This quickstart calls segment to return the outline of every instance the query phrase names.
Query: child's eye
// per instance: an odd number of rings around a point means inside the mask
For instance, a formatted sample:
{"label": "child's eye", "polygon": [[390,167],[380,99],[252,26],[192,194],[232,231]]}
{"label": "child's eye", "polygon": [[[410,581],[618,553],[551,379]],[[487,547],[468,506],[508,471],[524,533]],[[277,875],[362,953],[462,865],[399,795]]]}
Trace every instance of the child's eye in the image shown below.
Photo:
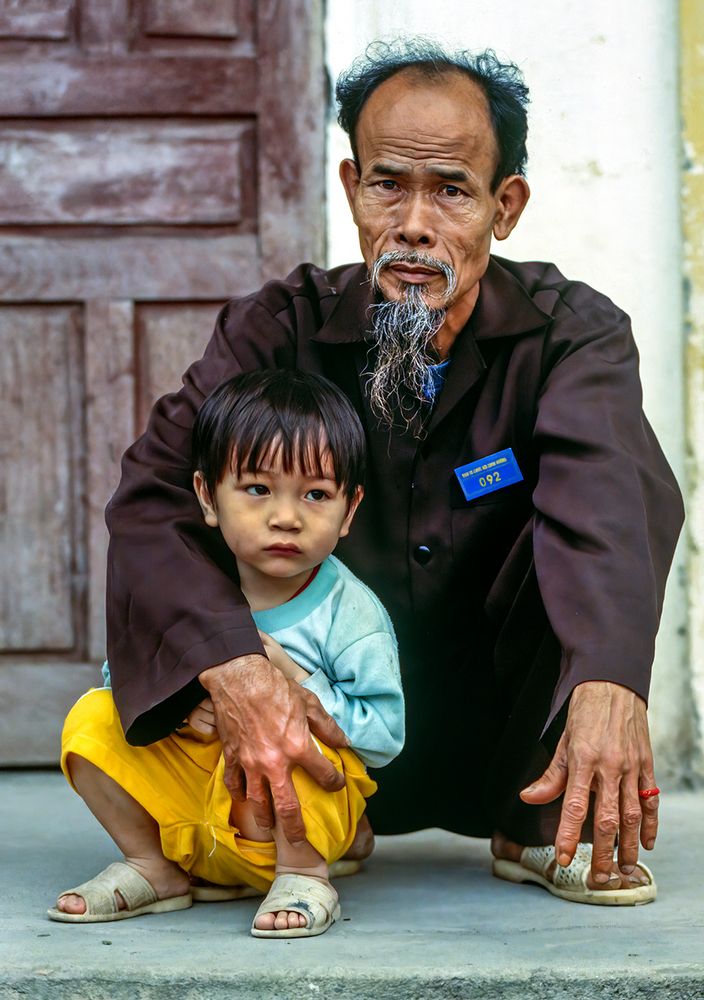
{"label": "child's eye", "polygon": [[321,501],[327,498],[327,494],[324,490],[320,489],[311,489],[305,494],[305,498],[310,500],[317,501]]}
{"label": "child's eye", "polygon": [[245,492],[250,495],[257,496],[266,496],[269,492],[268,487],[262,484],[254,484],[246,487]]}

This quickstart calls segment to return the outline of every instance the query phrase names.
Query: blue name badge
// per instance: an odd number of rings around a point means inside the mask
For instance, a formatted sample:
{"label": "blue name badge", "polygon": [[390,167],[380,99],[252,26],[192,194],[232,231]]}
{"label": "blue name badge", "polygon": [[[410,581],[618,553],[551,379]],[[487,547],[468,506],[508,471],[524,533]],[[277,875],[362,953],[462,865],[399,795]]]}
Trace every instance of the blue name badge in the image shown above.
{"label": "blue name badge", "polygon": [[466,500],[470,501],[484,495],[514,484],[524,479],[511,447],[454,469]]}

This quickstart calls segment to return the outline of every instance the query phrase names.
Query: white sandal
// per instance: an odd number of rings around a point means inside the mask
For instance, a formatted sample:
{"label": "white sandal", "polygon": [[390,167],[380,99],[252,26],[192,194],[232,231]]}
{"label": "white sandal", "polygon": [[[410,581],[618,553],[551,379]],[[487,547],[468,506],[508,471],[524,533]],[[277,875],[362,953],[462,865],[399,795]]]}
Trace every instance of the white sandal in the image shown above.
{"label": "white sandal", "polygon": [[575,902],[596,905],[640,905],[653,901],[657,894],[657,887],[652,873],[644,863],[638,861],[638,866],[648,877],[650,883],[623,889],[593,889],[586,885],[591,866],[592,844],[580,843],[571,864],[565,868],[555,864],[552,874],[548,874],[550,866],[555,860],[554,846],[527,847],[522,850],[520,863],[504,859],[494,859],[492,869],[494,876],[516,883],[532,882],[541,886],[557,897]]}
{"label": "white sandal", "polygon": [[[86,923],[123,920],[145,914],[167,912],[189,908],[193,902],[191,893],[159,900],[153,887],[141,874],[125,862],[115,862],[85,883],[61,893],[58,899],[74,894],[83,897],[87,908],[83,914],[68,913],[56,908],[47,909],[47,913],[50,919],[61,922]],[[120,910],[115,894],[116,890],[120,893],[126,905],[126,909]]]}
{"label": "white sandal", "polygon": [[[257,911],[251,927],[251,935],[257,937],[300,937],[321,935],[336,921],[340,919],[341,909],[337,895],[331,887],[319,879],[297,874],[284,873],[276,875],[269,892]],[[256,919],[261,915],[280,911],[289,911],[299,913],[306,918],[306,926],[291,928],[265,930],[255,927]]]}

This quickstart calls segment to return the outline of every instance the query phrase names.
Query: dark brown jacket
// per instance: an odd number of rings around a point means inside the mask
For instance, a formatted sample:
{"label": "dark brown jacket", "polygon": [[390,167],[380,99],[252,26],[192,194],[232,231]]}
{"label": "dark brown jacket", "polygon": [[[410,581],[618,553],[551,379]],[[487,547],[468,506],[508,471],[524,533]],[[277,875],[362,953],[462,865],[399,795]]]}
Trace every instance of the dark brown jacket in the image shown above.
{"label": "dark brown jacket", "polygon": [[[521,264],[492,257],[473,316],[455,344],[448,375],[422,443],[401,432],[390,435],[375,426],[363,389],[369,346],[367,342],[369,287],[361,264],[327,271],[307,265],[224,308],[204,357],[186,372],[183,390],[158,401],[146,432],[124,456],[122,482],[109,506],[108,651],[116,700],[129,741],[140,745],[164,737],[205,694],[195,677],[202,669],[262,647],[236,580],[234,561],[217,532],[204,525],[191,486],[189,435],[195,411],[214,386],[237,372],[266,367],[296,367],[325,374],[349,395],[367,430],[370,464],[366,495],[349,536],[336,553],[377,592],[387,606],[399,634],[409,719],[404,782],[434,743],[449,738],[451,753],[493,742],[516,710],[530,715],[538,736],[581,680],[606,679],[626,685],[646,698],[665,581],[684,513],[677,485],[642,412],[637,353],[627,316],[594,289],[566,280],[550,263]],[[510,446],[525,480],[471,502],[465,501],[452,470]]]}

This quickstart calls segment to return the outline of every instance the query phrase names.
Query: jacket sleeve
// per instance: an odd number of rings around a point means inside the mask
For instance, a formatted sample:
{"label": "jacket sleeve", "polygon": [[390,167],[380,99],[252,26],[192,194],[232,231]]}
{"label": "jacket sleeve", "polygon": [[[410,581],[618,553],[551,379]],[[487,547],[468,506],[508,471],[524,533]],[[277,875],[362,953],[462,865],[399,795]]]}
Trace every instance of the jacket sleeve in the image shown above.
{"label": "jacket sleeve", "polygon": [[539,587],[549,620],[562,648],[561,670],[546,729],[577,684],[589,680],[608,680],[628,687],[647,700],[654,648],[668,572],[683,519],[683,506],[677,484],[643,412],[637,353],[628,318],[609,301],[581,285],[574,285],[563,299],[546,344],[543,384],[538,403],[535,436],[539,457],[539,476],[533,499],[535,507],[534,554]]}
{"label": "jacket sleeve", "polygon": [[185,372],[182,391],[161,398],[154,408],[145,433],[123,457],[121,483],[105,512],[110,535],[107,583],[107,648],[115,700],[128,742],[141,746],[165,737],[206,694],[197,678],[202,670],[237,656],[262,651],[261,642],[238,584],[234,560],[218,531],[205,525],[192,488],[190,437],[194,415],[205,398],[218,384],[237,373],[267,367],[293,367],[294,359],[293,334],[253,296],[231,302],[221,313],[204,357]]}
{"label": "jacket sleeve", "polygon": [[337,654],[331,665],[330,676],[322,668],[317,670],[301,685],[316,694],[325,710],[332,716],[348,737],[355,752],[370,767],[379,768],[391,762],[401,751],[404,741],[404,705],[396,643],[392,632],[384,630],[367,634],[354,640]]}

